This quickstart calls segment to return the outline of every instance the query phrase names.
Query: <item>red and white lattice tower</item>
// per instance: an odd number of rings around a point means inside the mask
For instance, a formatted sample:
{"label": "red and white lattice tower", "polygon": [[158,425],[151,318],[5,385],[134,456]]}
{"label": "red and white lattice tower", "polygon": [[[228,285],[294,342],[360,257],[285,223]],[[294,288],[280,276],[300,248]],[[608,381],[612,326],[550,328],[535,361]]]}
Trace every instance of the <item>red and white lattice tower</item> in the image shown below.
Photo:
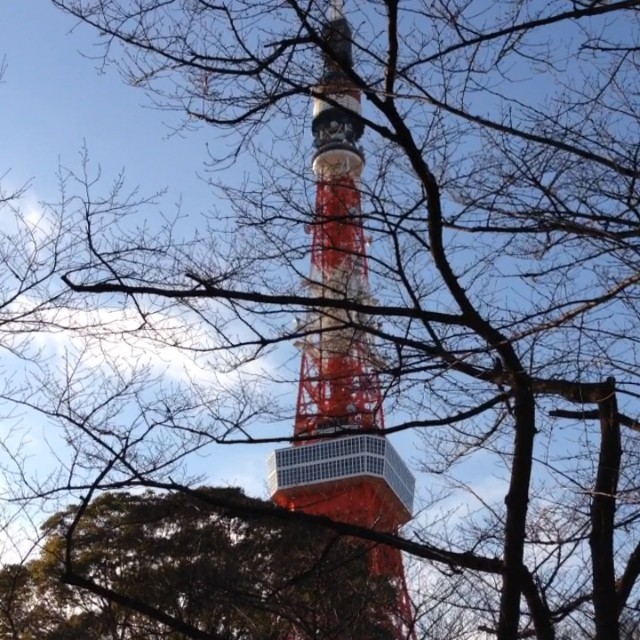
{"label": "red and white lattice tower", "polygon": [[[314,95],[312,128],[316,150],[312,166],[317,179],[316,213],[310,228],[312,235],[311,272],[307,284],[311,295],[337,301],[319,310],[310,311],[299,324],[302,358],[294,436],[300,438],[294,446],[276,451],[269,460],[269,482],[273,498],[278,505],[394,534],[411,518],[415,478],[384,435],[382,396],[377,372],[380,362],[369,330],[375,326],[376,318],[348,309],[348,302],[374,305],[370,291],[359,182],[364,164],[363,154],[357,143],[363,133],[360,90],[351,82],[348,72],[352,67],[352,35],[339,0],[333,0],[324,35],[325,51],[324,72]],[[406,588],[401,553],[387,546],[372,547],[370,563],[372,573],[389,578],[397,589],[397,609],[382,622],[392,640],[416,638],[411,625],[412,611]]]}

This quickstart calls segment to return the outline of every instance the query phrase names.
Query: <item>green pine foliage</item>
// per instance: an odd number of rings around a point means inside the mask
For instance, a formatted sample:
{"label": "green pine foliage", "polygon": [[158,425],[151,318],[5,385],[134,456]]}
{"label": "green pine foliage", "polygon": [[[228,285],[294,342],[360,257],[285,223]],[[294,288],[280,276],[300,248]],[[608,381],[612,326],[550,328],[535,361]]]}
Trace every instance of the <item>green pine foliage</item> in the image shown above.
{"label": "green pine foliage", "polygon": [[[381,621],[390,619],[395,594],[389,581],[370,575],[366,548],[352,541],[345,541],[316,526],[283,524],[278,519],[261,516],[231,517],[205,501],[217,492],[240,501],[253,502],[238,489],[203,488],[194,494],[172,493],[104,493],[79,513],[79,506],[72,506],[54,516],[44,526],[46,537],[38,558],[20,566],[5,566],[0,575],[0,640],[67,640],[180,640],[187,638],[238,640],[270,640],[319,637],[338,640],[355,637],[384,638],[387,634]],[[67,584],[70,574],[80,577],[99,589]]]}

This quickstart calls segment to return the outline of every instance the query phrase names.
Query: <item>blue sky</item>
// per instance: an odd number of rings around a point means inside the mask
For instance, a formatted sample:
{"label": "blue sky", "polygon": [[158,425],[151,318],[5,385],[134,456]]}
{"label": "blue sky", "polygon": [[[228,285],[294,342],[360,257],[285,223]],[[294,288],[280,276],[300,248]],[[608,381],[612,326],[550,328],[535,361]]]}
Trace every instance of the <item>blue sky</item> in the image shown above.
{"label": "blue sky", "polygon": [[100,73],[98,60],[88,58],[96,53],[94,33],[56,9],[48,2],[40,0],[4,1],[0,9],[0,55],[4,55],[6,70],[0,90],[0,134],[1,144],[0,167],[2,172],[10,169],[11,184],[31,181],[31,191],[38,199],[49,200],[56,197],[56,172],[59,162],[66,166],[78,166],[79,151],[85,143],[93,162],[100,164],[108,176],[125,167],[130,184],[142,184],[148,192],[168,187],[173,197],[182,195],[187,206],[206,206],[202,200],[209,192],[195,176],[206,157],[206,136],[201,131],[183,136],[171,135],[171,125],[178,121],[172,115],[152,109],[146,96],[123,82],[116,69],[111,67]]}
{"label": "blue sky", "polygon": [[[80,153],[85,144],[94,167],[100,165],[105,176],[113,176],[124,167],[129,185],[140,185],[144,194],[167,188],[169,193],[159,206],[171,209],[180,198],[184,212],[195,216],[215,204],[213,194],[201,178],[207,155],[207,144],[217,143],[210,128],[202,127],[176,135],[171,132],[180,121],[178,115],[154,109],[148,96],[125,83],[114,66],[101,69],[101,60],[96,59],[95,33],[45,2],[34,0],[3,2],[0,11],[0,38],[6,69],[0,91],[0,174],[9,171],[4,184],[15,187],[29,182],[29,189],[22,206],[37,206],[38,201],[55,201],[58,195],[57,165],[79,169]],[[245,485],[254,493],[265,494],[266,458],[273,446],[225,448],[194,462],[196,469],[206,474],[210,481]],[[234,178],[245,166],[241,164],[233,169]],[[405,458],[411,457],[411,450],[404,448]],[[151,216],[154,209],[147,209],[144,215]],[[312,152],[309,132],[309,159]],[[298,364],[294,363],[289,367],[297,371]]]}
{"label": "blue sky", "polygon": [[[41,0],[14,0],[0,5],[0,56],[4,56],[6,69],[0,91],[0,174],[8,172],[2,183],[8,188],[29,184],[29,189],[21,204],[27,208],[37,207],[39,201],[54,202],[59,194],[56,173],[59,165],[79,169],[80,153],[85,144],[94,167],[99,164],[107,178],[125,169],[129,186],[139,185],[145,194],[167,188],[168,194],[158,209],[166,208],[170,214],[179,199],[184,211],[195,214],[208,210],[212,204],[212,192],[201,178],[211,136],[205,128],[172,136],[172,126],[178,123],[177,116],[154,109],[143,92],[126,85],[115,68],[111,67],[100,73],[100,61],[88,59],[95,49],[93,32]],[[266,457],[272,447],[244,448],[244,452],[227,449],[217,455],[194,459],[194,467],[215,482],[245,485],[255,493],[265,493]],[[34,434],[32,442],[39,442],[42,434]],[[46,446],[33,449],[36,453],[46,450]],[[144,215],[153,216],[153,209],[148,209]]]}
{"label": "blue sky", "polygon": [[[0,174],[9,171],[4,184],[15,187],[29,182],[29,191],[22,205],[35,206],[38,201],[55,201],[58,195],[56,172],[59,164],[77,169],[80,165],[80,153],[85,144],[93,164],[101,166],[105,176],[113,176],[124,168],[129,185],[140,185],[145,194],[168,188],[168,194],[161,207],[171,208],[181,198],[183,211],[194,216],[216,205],[212,191],[201,178],[207,157],[207,144],[219,144],[210,128],[200,127],[177,135],[171,133],[179,121],[179,116],[154,109],[144,92],[126,85],[115,67],[100,68],[101,61],[90,56],[95,53],[95,33],[41,0],[5,0],[0,9],[0,55],[4,56],[6,69],[0,89]],[[203,456],[192,456],[191,470],[204,475],[206,482],[243,485],[253,494],[266,496],[266,458],[276,445],[209,448]],[[403,434],[393,440],[403,457],[415,468],[421,453],[416,447],[414,434]],[[35,455],[46,455],[48,437],[41,433],[33,437]],[[495,477],[485,472],[480,484],[488,493],[495,487]],[[247,168],[242,163],[234,167],[230,177],[235,178]],[[306,136],[309,161],[313,152],[310,131]],[[289,372],[298,368],[298,354],[289,366]],[[387,425],[398,421],[398,416],[388,416]],[[289,351],[276,357],[292,359]],[[152,207],[144,215],[155,215]]]}

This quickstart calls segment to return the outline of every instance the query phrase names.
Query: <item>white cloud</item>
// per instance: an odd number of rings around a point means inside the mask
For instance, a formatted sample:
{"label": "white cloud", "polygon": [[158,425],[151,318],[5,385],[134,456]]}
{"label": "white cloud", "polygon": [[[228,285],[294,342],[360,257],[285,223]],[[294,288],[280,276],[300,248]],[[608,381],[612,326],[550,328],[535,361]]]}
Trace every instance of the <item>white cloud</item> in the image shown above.
{"label": "white cloud", "polygon": [[[146,325],[138,309],[131,305],[118,307],[105,305],[89,309],[53,308],[39,311],[38,316],[43,322],[43,330],[32,333],[32,339],[46,360],[71,352],[81,354],[84,365],[95,368],[102,364],[119,367],[125,374],[144,367],[156,374],[177,381],[228,385],[238,381],[243,376],[267,378],[272,372],[272,363],[268,357],[242,362],[238,358],[237,367],[229,360],[228,353],[221,349],[217,337],[197,324],[197,319],[177,310],[173,313],[142,310],[147,319]],[[36,301],[23,298],[6,311],[23,312],[38,305]]]}

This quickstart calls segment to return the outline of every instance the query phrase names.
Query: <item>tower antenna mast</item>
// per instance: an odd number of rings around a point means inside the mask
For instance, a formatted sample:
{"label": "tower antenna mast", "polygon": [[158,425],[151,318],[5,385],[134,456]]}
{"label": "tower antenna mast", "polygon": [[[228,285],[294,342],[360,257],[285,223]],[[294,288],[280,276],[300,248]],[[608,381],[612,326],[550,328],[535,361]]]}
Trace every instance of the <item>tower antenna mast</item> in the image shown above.
{"label": "tower antenna mast", "polygon": [[344,4],[343,0],[330,0],[330,4],[328,16],[329,22],[334,21],[344,17]]}

